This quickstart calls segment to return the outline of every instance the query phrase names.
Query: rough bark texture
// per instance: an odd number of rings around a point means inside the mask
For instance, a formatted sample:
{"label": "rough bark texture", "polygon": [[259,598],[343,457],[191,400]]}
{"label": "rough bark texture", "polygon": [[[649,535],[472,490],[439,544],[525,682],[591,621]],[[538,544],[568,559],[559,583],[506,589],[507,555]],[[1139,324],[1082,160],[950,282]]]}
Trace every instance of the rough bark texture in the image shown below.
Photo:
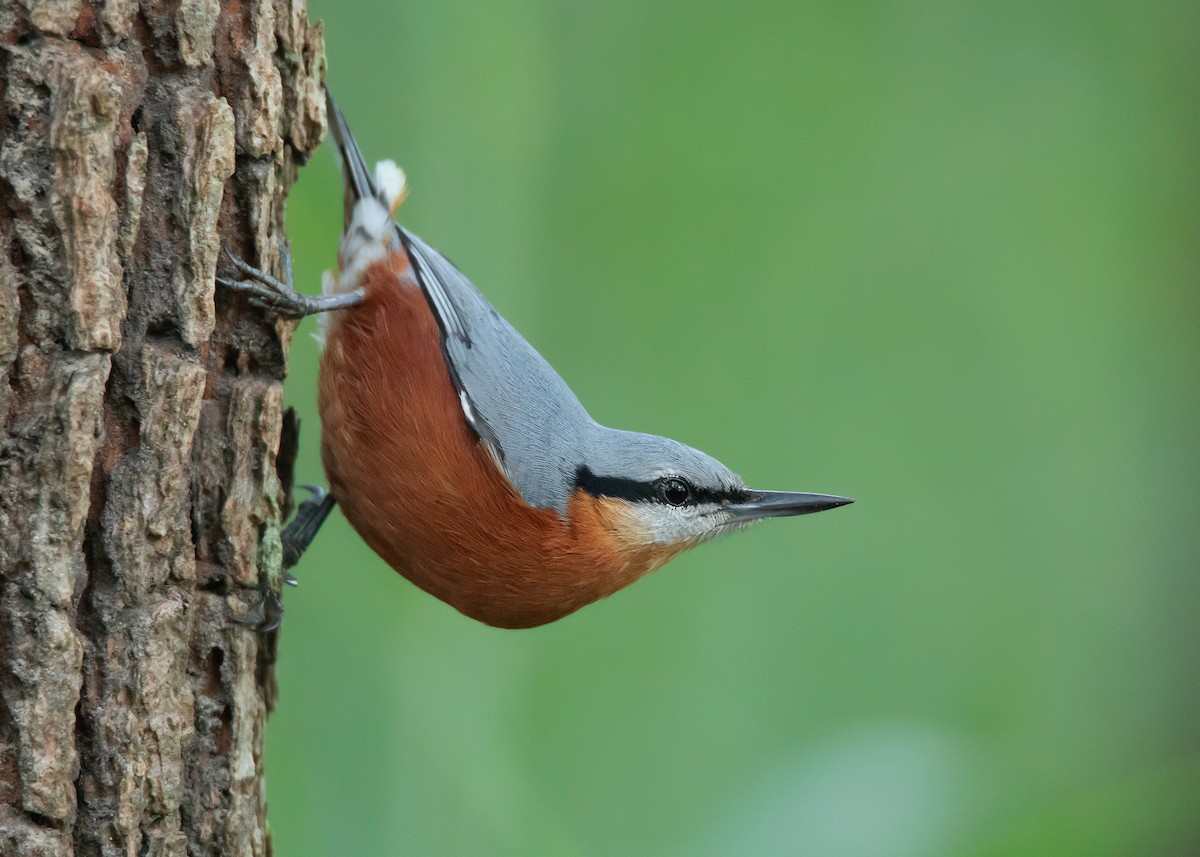
{"label": "rough bark texture", "polygon": [[220,243],[276,272],[285,193],[322,133],[323,38],[296,0],[0,0],[0,609],[0,855],[234,855],[270,853],[261,755],[265,720],[273,701],[274,638],[229,621],[253,605],[260,576],[277,577],[280,521],[291,468],[280,390],[291,328],[213,290]]}

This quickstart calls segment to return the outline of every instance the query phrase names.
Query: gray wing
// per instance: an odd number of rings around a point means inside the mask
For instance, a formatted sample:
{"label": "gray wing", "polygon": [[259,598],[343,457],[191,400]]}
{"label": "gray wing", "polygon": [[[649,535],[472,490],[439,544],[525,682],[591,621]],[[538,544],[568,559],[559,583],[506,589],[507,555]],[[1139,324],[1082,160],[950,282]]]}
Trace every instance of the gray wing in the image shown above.
{"label": "gray wing", "polygon": [[[516,489],[529,504],[565,513],[584,442],[581,436],[597,429],[563,379],[495,310],[456,267],[418,237],[397,225],[394,239],[406,249],[442,332],[444,356],[467,420],[481,440],[490,447]],[[391,203],[380,197],[362,153],[334,99],[327,92],[328,123],[343,163],[347,224],[359,198],[377,198],[385,208]]]}
{"label": "gray wing", "polygon": [[411,232],[397,225],[397,235],[412,261],[419,281],[442,330],[444,354],[467,418],[477,435],[492,448],[508,477],[527,502],[536,507],[554,508],[564,515],[585,441],[597,427],[566,383],[545,360],[497,311],[451,262]]}

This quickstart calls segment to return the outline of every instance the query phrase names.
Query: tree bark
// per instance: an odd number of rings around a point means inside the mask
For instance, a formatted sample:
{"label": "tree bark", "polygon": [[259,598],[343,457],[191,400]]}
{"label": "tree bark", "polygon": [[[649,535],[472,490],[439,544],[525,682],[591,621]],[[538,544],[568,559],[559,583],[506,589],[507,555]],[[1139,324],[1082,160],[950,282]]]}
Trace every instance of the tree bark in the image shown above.
{"label": "tree bark", "polygon": [[263,730],[274,699],[274,638],[229,620],[253,607],[261,575],[277,585],[281,529],[295,441],[294,425],[281,410],[281,387],[292,328],[213,290],[220,244],[278,274],[284,195],[323,132],[323,47],[320,27],[308,25],[303,0],[0,0],[0,439],[0,855],[237,855],[270,853],[262,763]]}

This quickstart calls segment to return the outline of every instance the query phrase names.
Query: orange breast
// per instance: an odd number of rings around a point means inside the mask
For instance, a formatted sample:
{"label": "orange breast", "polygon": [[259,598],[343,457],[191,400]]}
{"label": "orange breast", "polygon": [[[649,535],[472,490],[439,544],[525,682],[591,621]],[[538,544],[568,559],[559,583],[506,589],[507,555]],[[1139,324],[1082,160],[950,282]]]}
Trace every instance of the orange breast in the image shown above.
{"label": "orange breast", "polygon": [[624,586],[670,559],[680,548],[643,545],[633,538],[618,503],[575,491],[565,523],[554,510],[531,508],[511,485],[468,426],[443,358],[438,326],[404,256],[395,255],[365,270],[366,301],[332,319],[322,360],[319,387],[323,458],[333,494],[350,523],[380,556],[410,581],[471,617],[491,625],[513,628],[537,626],[561,617]]}

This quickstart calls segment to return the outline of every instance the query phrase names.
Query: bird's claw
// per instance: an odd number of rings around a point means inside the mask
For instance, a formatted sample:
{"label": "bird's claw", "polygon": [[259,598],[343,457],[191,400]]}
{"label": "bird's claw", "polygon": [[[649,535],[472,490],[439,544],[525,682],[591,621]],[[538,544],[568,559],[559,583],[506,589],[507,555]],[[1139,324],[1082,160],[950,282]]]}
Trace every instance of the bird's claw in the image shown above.
{"label": "bird's claw", "polygon": [[233,615],[230,620],[235,623],[249,627],[259,632],[266,633],[276,630],[280,627],[284,612],[282,601],[279,594],[264,587],[260,592],[260,598],[252,609],[243,616]]}
{"label": "bird's claw", "polygon": [[222,248],[229,263],[243,279],[237,279],[221,276],[216,276],[216,282],[229,289],[246,294],[252,305],[269,311],[281,317],[296,320],[317,312],[314,299],[310,296],[296,292],[292,285],[292,273],[291,256],[285,245],[281,241],[280,251],[284,272],[284,280],[280,280],[240,259],[227,247]]}
{"label": "bird's claw", "polygon": [[[334,499],[325,488],[313,485],[300,485],[312,495],[300,503],[292,520],[285,529],[281,537],[283,552],[281,579],[284,585],[297,586],[299,581],[288,570],[294,566],[313,539],[334,505]],[[268,578],[264,576],[261,580],[259,588],[260,597],[254,607],[242,616],[232,616],[231,621],[264,633],[276,630],[281,624],[284,612],[281,594],[268,584]]]}
{"label": "bird's claw", "polygon": [[[282,583],[289,586],[298,586],[298,579],[288,571],[294,566],[310,543],[332,507],[334,502],[327,490],[319,485],[298,485],[312,495],[299,504],[296,514],[282,534],[283,558],[281,577]],[[232,621],[264,633],[276,630],[281,624],[284,612],[281,594],[270,588],[264,580],[259,589],[260,596],[254,607],[245,616],[233,616]]]}
{"label": "bird's claw", "polygon": [[365,290],[360,288],[345,292],[316,296],[297,293],[293,287],[291,255],[286,246],[280,241],[280,252],[283,269],[283,280],[278,279],[247,263],[233,254],[227,247],[222,247],[229,264],[244,278],[216,276],[216,282],[228,289],[246,294],[251,305],[268,311],[279,317],[294,320],[321,313],[345,309],[361,304],[365,299]]}
{"label": "bird's claw", "polygon": [[301,505],[307,503],[320,502],[327,495],[328,490],[322,486],[306,483],[296,486],[309,492],[312,496],[304,501],[303,500]]}

